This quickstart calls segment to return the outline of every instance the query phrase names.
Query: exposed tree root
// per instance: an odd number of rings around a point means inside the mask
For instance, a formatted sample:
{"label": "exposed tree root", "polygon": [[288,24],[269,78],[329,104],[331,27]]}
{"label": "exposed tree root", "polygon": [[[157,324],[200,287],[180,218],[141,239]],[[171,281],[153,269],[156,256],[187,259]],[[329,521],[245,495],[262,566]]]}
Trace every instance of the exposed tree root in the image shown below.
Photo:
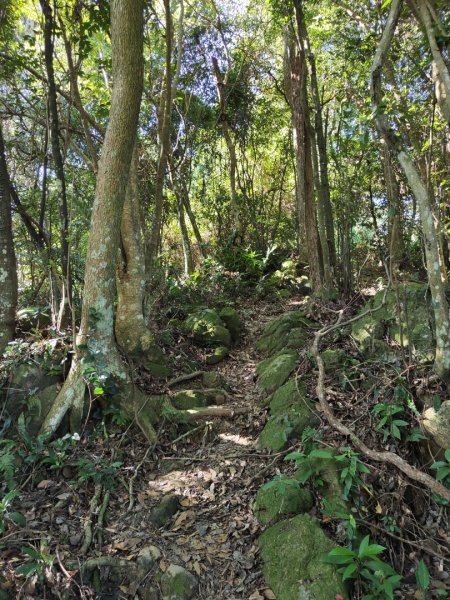
{"label": "exposed tree root", "polygon": [[231,418],[237,415],[252,413],[251,407],[236,408],[213,407],[200,408],[196,408],[183,411],[179,411],[187,421],[197,421],[206,418],[222,417]]}
{"label": "exposed tree root", "polygon": [[80,550],[80,555],[85,555],[87,552],[92,542],[93,536],[93,522],[94,514],[98,511],[99,502],[102,490],[102,484],[96,484],[93,496],[90,503],[89,513],[86,519],[83,527],[84,533],[84,540]]}
{"label": "exposed tree root", "polygon": [[194,379],[203,376],[204,372],[206,371],[199,370],[194,372],[182,375],[179,376],[171,380],[167,383],[167,387],[172,387],[180,383]]}
{"label": "exposed tree root", "polygon": [[443,485],[427,474],[412,466],[406,461],[394,453],[385,451],[381,452],[372,450],[349,428],[345,425],[335,416],[331,407],[327,400],[324,386],[325,372],[324,364],[319,351],[319,344],[321,339],[333,330],[339,327],[342,327],[358,319],[354,318],[342,324],[343,312],[341,309],[337,322],[331,326],[326,326],[319,330],[315,335],[311,351],[317,362],[319,372],[316,390],[320,405],[325,416],[330,425],[345,436],[349,436],[352,442],[361,452],[374,461],[392,464],[405,474],[410,478],[422,484],[433,492],[450,501],[450,491]]}

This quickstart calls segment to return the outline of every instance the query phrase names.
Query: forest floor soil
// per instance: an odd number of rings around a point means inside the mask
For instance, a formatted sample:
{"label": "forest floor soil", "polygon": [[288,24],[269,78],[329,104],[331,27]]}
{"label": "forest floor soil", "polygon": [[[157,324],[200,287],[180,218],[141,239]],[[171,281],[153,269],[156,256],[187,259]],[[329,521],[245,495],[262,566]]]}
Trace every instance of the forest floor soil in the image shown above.
{"label": "forest floor soil", "polygon": [[[134,598],[138,588],[152,583],[152,574],[164,572],[171,564],[178,564],[196,575],[199,583],[197,598],[202,600],[225,599],[230,600],[276,598],[264,583],[258,553],[257,539],[263,529],[252,514],[251,504],[260,486],[277,473],[277,464],[287,452],[273,454],[258,448],[256,442],[266,420],[266,410],[259,405],[260,395],[256,385],[255,367],[261,358],[255,346],[259,333],[272,318],[294,307],[291,302],[249,302],[240,308],[244,314],[245,332],[226,360],[210,370],[220,371],[232,390],[225,407],[248,408],[248,414],[205,421],[188,430],[162,423],[160,443],[150,451],[147,442],[134,427],[125,432],[104,433],[97,427],[83,436],[76,452],[76,458],[99,465],[121,461],[120,472],[111,489],[103,526],[101,545],[97,542],[99,530],[96,526],[97,514],[92,515],[93,542],[84,556],[79,554],[95,488],[93,482],[76,488],[69,484],[75,474],[70,462],[60,470],[35,473],[21,490],[20,509],[27,521],[27,528],[8,531],[0,557],[4,577],[3,587],[10,598],[58,597],[66,589],[74,598]],[[106,556],[134,562],[141,549],[150,545],[156,546],[162,553],[146,581],[117,581],[108,569],[102,567],[100,581],[101,593],[95,592],[91,583],[80,578],[81,566],[86,560]],[[14,569],[24,561],[18,556],[24,547],[39,548],[43,540],[58,572],[58,577],[44,586],[33,577],[25,581],[15,575]],[[150,523],[150,514],[163,497],[174,494],[179,497],[179,508],[167,524],[159,528]],[[65,572],[73,579],[68,582]]]}
{"label": "forest floor soil", "polygon": [[[159,598],[161,576],[173,565],[181,566],[196,576],[199,586],[194,598],[201,600],[260,600],[276,598],[264,581],[257,540],[264,529],[250,509],[260,487],[277,475],[294,470],[292,462],[284,462],[285,455],[299,447],[298,443],[276,454],[257,447],[257,440],[268,418],[256,381],[256,365],[263,358],[256,348],[256,342],[267,323],[282,313],[303,307],[301,298],[283,301],[240,301],[239,309],[245,324],[245,332],[226,360],[208,370],[221,372],[230,387],[224,409],[245,408],[248,412],[227,417],[213,418],[188,426],[161,421],[158,446],[152,448],[135,427],[103,425],[101,411],[93,411],[89,425],[65,464],[53,469],[38,465],[22,485],[13,510],[20,510],[26,519],[26,527],[9,526],[0,544],[0,592],[8,594],[4,598],[29,598],[136,599],[138,590],[153,590],[145,599]],[[358,505],[358,527],[387,548],[383,558],[406,576],[401,590],[395,593],[395,598],[415,599],[415,571],[419,558],[426,557],[435,589],[446,589],[450,563],[443,549],[449,545],[450,533],[444,507],[436,507],[428,491],[413,485],[387,464],[373,463]],[[373,378],[382,398],[393,385],[392,374],[382,366],[359,362],[349,374],[349,385],[343,391],[337,372],[327,375],[327,393],[332,397],[335,413],[358,428],[358,433],[373,447],[383,447],[370,416],[370,403],[355,389],[360,378]],[[158,558],[144,579],[115,575],[111,567],[101,566],[96,583],[83,574],[83,563],[104,557],[133,566],[139,558],[140,552],[151,545],[158,549]],[[314,401],[317,372],[308,355],[314,331],[310,331],[295,374],[305,382],[309,397]],[[14,572],[19,565],[28,564],[25,547],[45,553],[53,567],[25,580]],[[322,419],[319,439],[326,448],[344,448],[349,442]],[[346,544],[342,519],[330,519],[313,509],[328,534],[339,544]],[[179,500],[163,527],[153,524],[154,509],[171,494]],[[180,375],[187,360],[194,359],[201,363],[203,352],[186,341],[176,352]],[[80,482],[83,462],[95,466],[104,483],[96,507],[91,504],[97,487],[92,477]],[[310,315],[319,323],[335,321],[337,308],[316,302]],[[339,347],[350,357],[358,357],[356,348],[346,336],[338,336],[322,346]],[[173,388],[136,377],[150,394],[172,393]],[[91,522],[92,542],[85,554],[81,554],[87,523]],[[99,513],[106,497],[107,504],[103,525]],[[195,380],[182,383],[179,388],[196,388]]]}

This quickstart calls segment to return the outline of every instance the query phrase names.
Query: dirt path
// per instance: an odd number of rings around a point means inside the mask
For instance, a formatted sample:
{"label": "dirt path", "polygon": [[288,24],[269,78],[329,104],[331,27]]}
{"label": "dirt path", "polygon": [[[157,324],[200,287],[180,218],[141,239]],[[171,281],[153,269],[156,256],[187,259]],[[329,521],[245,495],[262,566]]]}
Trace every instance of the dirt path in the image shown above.
{"label": "dirt path", "polygon": [[[257,489],[274,471],[277,458],[256,448],[256,441],[264,423],[264,415],[258,407],[259,393],[255,384],[255,368],[259,358],[255,345],[258,335],[266,323],[276,314],[283,312],[283,307],[271,304],[245,309],[246,332],[240,344],[218,368],[232,388],[232,405],[250,407],[249,415],[207,423],[191,436],[158,451],[158,460],[149,464],[151,473],[141,479],[135,492],[139,501],[133,514],[121,521],[125,527],[120,537],[137,537],[136,528],[145,533],[146,542],[155,545],[163,552],[159,567],[163,570],[171,563],[181,565],[197,575],[199,582],[198,598],[207,600],[220,599],[226,600],[273,597],[263,582],[258,558],[257,543],[260,527],[253,515],[250,506]],[[175,494],[181,497],[181,509],[165,529],[150,532],[146,526],[146,515],[164,494]]]}
{"label": "dirt path", "polygon": [[[275,597],[263,582],[256,540],[261,530],[250,509],[257,489],[277,472],[277,462],[284,458],[256,448],[257,438],[265,423],[266,415],[259,405],[259,394],[255,381],[255,368],[260,358],[255,348],[258,335],[269,320],[289,308],[280,303],[249,303],[240,308],[246,328],[240,343],[216,369],[225,377],[230,389],[227,407],[248,407],[249,413],[229,418],[216,418],[189,429],[162,423],[160,443],[152,449],[134,428],[109,431],[102,424],[102,413],[93,411],[91,427],[65,456],[62,450],[59,467],[37,465],[23,484],[14,510],[20,510],[26,521],[26,527],[8,528],[7,544],[0,549],[0,598],[30,598],[135,599],[156,600],[160,598],[160,578],[170,565],[179,565],[196,576],[199,586],[195,598],[202,600],[258,600]],[[135,565],[142,548],[156,547],[157,558],[144,580],[136,581],[126,573],[126,565]],[[123,563],[125,569],[117,573],[109,566],[100,567],[96,584],[81,568],[87,561],[99,558]],[[155,525],[151,517],[156,507],[169,495],[176,495],[179,502],[163,526]],[[38,554],[38,569],[27,580],[17,576],[16,567],[31,563],[25,547]],[[84,556],[80,553],[90,513],[92,517],[92,542]],[[94,477],[103,477],[98,506],[93,508],[92,501],[98,480]],[[102,502],[106,495],[108,501],[103,524],[99,523]],[[47,558],[51,566],[46,572],[44,563]],[[108,484],[108,468],[113,471]]]}

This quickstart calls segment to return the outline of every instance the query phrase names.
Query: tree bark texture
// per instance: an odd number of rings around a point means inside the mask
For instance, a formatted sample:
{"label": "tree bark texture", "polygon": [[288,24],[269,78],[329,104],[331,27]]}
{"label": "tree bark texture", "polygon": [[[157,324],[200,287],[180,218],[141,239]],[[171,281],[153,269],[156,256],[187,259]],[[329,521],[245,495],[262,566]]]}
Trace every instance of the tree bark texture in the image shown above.
{"label": "tree bark texture", "polygon": [[379,43],[371,69],[371,96],[375,114],[375,124],[380,134],[386,141],[387,145],[393,149],[402,168],[413,194],[416,199],[419,210],[424,241],[427,269],[435,321],[436,337],[435,369],[438,375],[446,381],[450,381],[450,327],[449,308],[445,293],[445,289],[441,270],[439,246],[432,209],[432,204],[427,187],[422,178],[419,170],[413,160],[404,148],[396,132],[391,128],[388,120],[381,107],[382,97],[381,81],[384,62],[394,35],[402,7],[402,0],[392,0],[390,11],[382,37]]}
{"label": "tree bark texture", "polygon": [[121,221],[134,144],[136,136],[143,81],[143,0],[111,0],[111,41],[113,84],[109,119],[100,158],[87,252],[81,324],[76,344],[83,346],[85,356],[81,360],[78,355],[74,358],[69,375],[42,426],[42,431],[55,432],[65,413],[70,409],[75,413],[75,427],[82,409],[85,386],[83,371],[87,353],[98,369],[101,362],[102,374],[112,376],[123,383],[127,383],[127,376],[117,351],[114,336],[114,307],[116,292],[116,273]]}
{"label": "tree bark texture", "polygon": [[7,167],[4,142],[2,130],[0,123],[0,356],[7,345],[14,337],[16,312],[18,291],[16,261],[14,246],[12,227],[11,186]]}
{"label": "tree bark texture", "polygon": [[154,337],[147,327],[145,322],[143,313],[145,282],[145,262],[139,215],[138,166],[138,152],[136,144],[133,152],[121,222],[121,246],[119,262],[117,272],[117,289],[118,295],[117,312],[115,322],[115,333],[118,344],[126,354],[136,357],[143,358],[154,344]]}
{"label": "tree bark texture", "polygon": [[[62,302],[69,304],[71,300],[70,250],[68,237],[69,229],[67,199],[63,157],[59,137],[59,122],[56,87],[53,62],[54,52],[53,34],[54,20],[52,9],[49,0],[39,0],[44,16],[44,49],[48,86],[48,105],[50,136],[53,160],[58,186],[59,225],[60,231],[61,255],[62,285],[64,292],[62,296]],[[59,326],[67,308],[63,304],[60,308]]]}

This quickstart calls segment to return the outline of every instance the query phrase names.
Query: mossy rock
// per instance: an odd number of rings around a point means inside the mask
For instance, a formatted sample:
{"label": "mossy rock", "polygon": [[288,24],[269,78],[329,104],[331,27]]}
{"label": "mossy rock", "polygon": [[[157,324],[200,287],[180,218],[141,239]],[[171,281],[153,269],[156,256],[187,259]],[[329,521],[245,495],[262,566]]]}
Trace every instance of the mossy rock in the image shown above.
{"label": "mossy rock", "polygon": [[276,595],[277,600],[335,600],[337,593],[347,599],[348,595],[340,577],[337,573],[334,566],[321,562],[321,557],[333,549],[335,545],[324,533],[315,519],[307,514],[303,514],[277,523],[266,530],[259,539],[264,576],[267,583]]}
{"label": "mossy rock", "polygon": [[342,367],[346,360],[347,356],[346,352],[341,349],[325,349],[321,354],[322,362],[323,360],[325,370],[329,371],[333,371]]}
{"label": "mossy rock", "polygon": [[157,527],[161,527],[167,524],[170,520],[175,514],[178,510],[180,505],[178,496],[171,494],[163,497],[157,506],[153,508],[150,514],[150,521]]}
{"label": "mossy rock", "polygon": [[258,444],[260,447],[270,449],[274,451],[279,451],[286,447],[290,439],[294,437],[299,437],[303,431],[307,426],[314,427],[319,421],[310,404],[306,398],[306,392],[304,383],[291,379],[275,391],[270,400],[269,406],[271,415],[259,437]]}
{"label": "mossy rock", "polygon": [[239,314],[236,310],[232,308],[227,307],[220,310],[219,316],[224,323],[226,327],[229,331],[233,342],[236,342],[239,338],[242,332],[243,328],[243,324]]}
{"label": "mossy rock", "polygon": [[302,404],[304,404],[306,396],[306,389],[304,383],[295,379],[291,379],[277,389],[271,397],[269,406],[271,415],[276,415],[285,414],[294,406],[300,408]]}
{"label": "mossy rock", "polygon": [[229,355],[229,348],[226,346],[217,346],[213,352],[209,354],[206,358],[206,364],[213,365],[217,364]]}
{"label": "mossy rock", "polygon": [[131,355],[131,359],[135,358],[137,363],[141,363],[148,372],[156,379],[165,379],[171,374],[171,370],[167,364],[166,357],[158,346],[153,345],[146,350],[144,356],[140,353],[134,357]]}
{"label": "mossy rock", "polygon": [[[352,336],[357,342],[363,352],[370,356],[379,356],[384,353],[388,354],[385,347],[379,345],[386,337],[399,345],[409,348],[415,360],[427,362],[434,359],[435,346],[434,331],[434,322],[427,285],[414,282],[399,285],[398,293],[399,307],[397,303],[397,294],[394,289],[387,292],[385,305],[380,309],[357,320],[352,327]],[[385,290],[381,290],[361,309],[360,314],[370,309],[374,309],[381,305]]]}
{"label": "mossy rock", "polygon": [[190,598],[194,598],[197,592],[198,584],[197,578],[183,567],[177,565],[171,564],[164,573],[161,578],[161,587],[163,594],[163,600],[189,600]]}
{"label": "mossy rock", "polygon": [[[347,511],[349,508],[346,501],[342,498],[343,492],[343,487],[341,483],[339,474],[342,467],[332,458],[314,458],[309,460],[311,460],[311,464],[318,473],[316,477],[322,481],[322,485],[320,489],[321,496],[327,500],[330,505],[341,511]],[[294,475],[295,478],[300,478],[302,472],[300,468]]]}
{"label": "mossy rock", "polygon": [[225,377],[220,373],[216,371],[205,371],[202,375],[202,385],[206,388],[220,388],[227,389],[228,387]]}
{"label": "mossy rock", "polygon": [[223,346],[230,347],[231,343],[231,335],[224,323],[216,311],[212,309],[201,309],[188,316],[184,323],[184,329],[193,335],[195,342],[201,345],[208,346]]}
{"label": "mossy rock", "polygon": [[307,489],[300,486],[299,482],[294,479],[284,476],[280,476],[261,487],[256,496],[253,506],[253,511],[257,519],[263,524],[275,523],[287,515],[295,515],[309,511],[313,505],[313,498],[311,493]]}
{"label": "mossy rock", "polygon": [[265,448],[277,452],[286,448],[290,440],[294,438],[298,438],[307,426],[314,427],[318,422],[318,418],[305,406],[301,407],[291,407],[285,414],[271,416],[265,426],[258,439],[258,447]]}
{"label": "mossy rock", "polygon": [[173,397],[171,397],[171,402],[174,407],[179,410],[187,410],[199,407],[204,407],[208,405],[208,399],[205,393],[200,390],[183,390],[175,393]]}
{"label": "mossy rock", "polygon": [[[27,412],[30,416],[27,426],[28,433],[33,437],[37,435],[56,398],[61,387],[61,384],[53,384],[36,394],[36,401],[31,409],[27,410]],[[67,426],[67,419],[63,419],[63,429],[65,430]]]}
{"label": "mossy rock", "polygon": [[285,348],[299,349],[304,346],[306,338],[306,328],[314,327],[314,323],[307,318],[303,311],[294,311],[283,314],[269,323],[264,330],[256,345],[259,350],[266,354],[271,355],[280,351]]}
{"label": "mossy rock", "polygon": [[296,366],[299,357],[295,351],[286,351],[264,360],[257,365],[258,384],[261,389],[268,394],[272,393],[284,384]]}

